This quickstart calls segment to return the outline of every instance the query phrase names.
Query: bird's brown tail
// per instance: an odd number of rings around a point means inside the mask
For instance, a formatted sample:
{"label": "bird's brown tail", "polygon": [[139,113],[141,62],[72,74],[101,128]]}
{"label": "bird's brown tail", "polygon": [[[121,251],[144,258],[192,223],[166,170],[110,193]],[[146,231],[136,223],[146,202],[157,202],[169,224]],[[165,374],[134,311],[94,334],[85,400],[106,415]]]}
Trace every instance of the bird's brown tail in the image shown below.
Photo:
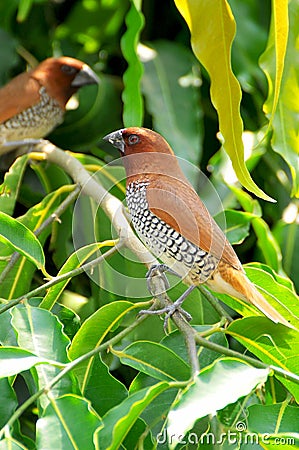
{"label": "bird's brown tail", "polygon": [[270,304],[264,297],[255,287],[242,270],[238,270],[225,263],[219,263],[218,270],[214,277],[213,285],[209,283],[212,289],[218,292],[225,293],[250,303],[254,305],[258,309],[267,317],[275,323],[280,323],[290,328],[296,328],[291,324],[273,307]]}

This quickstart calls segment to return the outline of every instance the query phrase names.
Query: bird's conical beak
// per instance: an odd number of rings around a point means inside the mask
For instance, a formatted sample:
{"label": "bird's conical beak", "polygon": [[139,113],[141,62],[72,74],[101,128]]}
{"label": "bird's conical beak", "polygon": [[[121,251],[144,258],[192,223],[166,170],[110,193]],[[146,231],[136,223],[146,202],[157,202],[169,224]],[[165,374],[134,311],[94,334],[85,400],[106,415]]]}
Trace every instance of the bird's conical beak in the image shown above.
{"label": "bird's conical beak", "polygon": [[105,136],[103,139],[104,140],[110,143],[115,147],[123,154],[124,154],[124,150],[125,144],[122,135],[122,129],[120,129]]}
{"label": "bird's conical beak", "polygon": [[72,87],[79,88],[79,87],[91,84],[99,84],[100,81],[98,77],[92,69],[86,64],[84,64],[82,68],[77,74],[71,84]]}

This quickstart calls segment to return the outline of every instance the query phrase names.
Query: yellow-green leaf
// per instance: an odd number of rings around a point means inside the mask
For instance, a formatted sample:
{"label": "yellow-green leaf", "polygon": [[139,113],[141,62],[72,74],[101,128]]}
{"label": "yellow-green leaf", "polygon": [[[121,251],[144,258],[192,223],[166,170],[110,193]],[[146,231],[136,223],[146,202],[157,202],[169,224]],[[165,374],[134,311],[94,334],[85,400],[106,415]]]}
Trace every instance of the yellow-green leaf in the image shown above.
{"label": "yellow-green leaf", "polygon": [[289,21],[288,20],[288,0],[273,0],[272,5],[272,22],[269,42],[268,43],[268,51],[272,47],[275,54],[274,60],[275,62],[275,68],[274,79],[272,79],[269,73],[265,69],[265,73],[268,81],[269,87],[268,97],[266,102],[264,105],[264,110],[267,114],[271,114],[269,125],[270,126],[278,104],[286,54],[288,38]]}
{"label": "yellow-green leaf", "polygon": [[260,60],[260,64],[267,78],[268,84],[268,97],[264,105],[264,109],[265,113],[269,119],[269,127],[272,127],[273,131],[271,143],[274,150],[280,154],[287,162],[291,172],[293,183],[293,188],[292,195],[299,197],[299,146],[298,131],[299,97],[298,58],[298,43],[299,17],[298,0],[291,0],[288,5],[287,0],[275,0],[273,4],[272,20],[267,47]]}
{"label": "yellow-green leaf", "polygon": [[191,42],[193,50],[197,58],[206,69],[211,79],[211,100],[218,113],[220,131],[224,141],[224,147],[231,159],[234,169],[239,180],[245,188],[262,198],[271,201],[272,199],[263,192],[254,182],[245,164],[242,138],[243,124],[240,114],[241,89],[238,81],[232,71],[231,64],[231,48],[236,30],[236,24],[229,5],[226,0],[211,0],[207,1],[201,0],[175,0],[175,4],[187,23],[191,33]]}

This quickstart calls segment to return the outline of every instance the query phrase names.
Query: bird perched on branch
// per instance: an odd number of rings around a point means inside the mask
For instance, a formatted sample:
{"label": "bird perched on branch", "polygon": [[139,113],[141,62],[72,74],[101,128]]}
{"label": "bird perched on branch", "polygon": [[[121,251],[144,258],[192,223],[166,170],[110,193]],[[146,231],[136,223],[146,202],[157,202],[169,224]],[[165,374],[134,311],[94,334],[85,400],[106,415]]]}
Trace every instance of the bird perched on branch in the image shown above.
{"label": "bird perched on branch", "polygon": [[41,62],[38,66],[31,70],[18,75],[0,89],[0,155],[9,152],[15,145],[10,146],[10,142],[44,137],[63,121],[66,104],[72,95],[82,86],[98,83],[98,78],[89,66],[79,60],[68,57],[61,57],[57,58],[49,58]]}
{"label": "bird perched on branch", "polygon": [[[234,250],[181,170],[177,160],[171,148],[161,135],[145,128],[131,127],[110,133],[103,138],[121,151],[127,178],[126,198],[133,225],[139,236],[152,253],[183,278],[187,284],[194,286],[204,283],[214,291],[220,293],[224,293],[247,302],[251,303],[275,323],[281,323],[287,326],[292,327],[287,320],[274,309],[259,292],[247,277]],[[173,312],[182,302],[179,298],[174,304]]]}

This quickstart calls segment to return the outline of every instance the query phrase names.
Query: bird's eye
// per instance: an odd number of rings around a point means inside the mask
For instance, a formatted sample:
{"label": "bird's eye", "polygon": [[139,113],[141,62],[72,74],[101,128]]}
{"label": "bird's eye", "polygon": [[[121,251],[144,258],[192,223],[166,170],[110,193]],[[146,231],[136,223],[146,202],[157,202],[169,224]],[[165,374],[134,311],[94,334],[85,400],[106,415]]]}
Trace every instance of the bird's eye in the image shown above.
{"label": "bird's eye", "polygon": [[62,64],[64,65],[61,65],[61,71],[69,75],[73,75],[73,74],[77,73],[77,69],[74,67],[66,64]]}
{"label": "bird's eye", "polygon": [[129,145],[134,145],[140,142],[140,140],[139,136],[135,135],[137,134],[132,134],[128,137],[128,141]]}

